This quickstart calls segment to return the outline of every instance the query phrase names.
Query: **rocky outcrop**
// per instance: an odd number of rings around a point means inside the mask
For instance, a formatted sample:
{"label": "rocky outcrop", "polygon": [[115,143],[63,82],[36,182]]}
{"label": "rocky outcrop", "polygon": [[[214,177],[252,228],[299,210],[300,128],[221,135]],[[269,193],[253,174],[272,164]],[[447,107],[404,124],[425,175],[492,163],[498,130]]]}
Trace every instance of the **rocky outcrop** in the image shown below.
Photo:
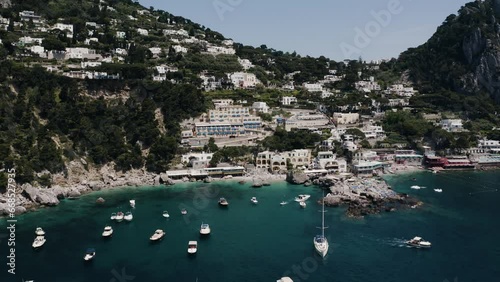
{"label": "rocky outcrop", "polygon": [[309,179],[309,178],[303,171],[295,170],[294,171],[288,172],[287,176],[286,181],[292,184],[303,184],[310,180]]}
{"label": "rocky outcrop", "polygon": [[21,188],[23,192],[24,195],[33,202],[38,204],[50,206],[54,206],[59,204],[59,201],[57,197],[52,191],[48,189],[44,189],[36,188],[32,186],[29,184],[24,184]]}

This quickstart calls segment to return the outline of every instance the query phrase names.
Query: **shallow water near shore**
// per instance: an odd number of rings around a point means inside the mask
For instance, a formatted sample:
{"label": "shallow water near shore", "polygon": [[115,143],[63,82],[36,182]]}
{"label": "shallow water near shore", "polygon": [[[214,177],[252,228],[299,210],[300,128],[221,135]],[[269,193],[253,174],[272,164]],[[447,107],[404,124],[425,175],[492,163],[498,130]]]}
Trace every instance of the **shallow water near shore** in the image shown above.
{"label": "shallow water near shore", "polygon": [[[258,189],[231,181],[206,183],[184,183],[169,187],[146,187],[109,190],[86,195],[77,200],[65,200],[57,207],[44,209],[17,217],[16,242],[16,276],[8,274],[6,265],[7,241],[0,238],[1,266],[0,281],[19,281],[33,279],[37,282],[52,281],[197,281],[275,281],[286,273],[296,281],[455,281],[496,281],[500,274],[500,246],[497,242],[500,234],[500,192],[494,192],[500,185],[500,172],[455,172],[435,174],[421,173],[386,177],[393,190],[414,195],[425,203],[421,208],[369,216],[361,220],[345,218],[343,208],[328,208],[325,215],[326,233],[330,243],[329,253],[324,262],[315,254],[312,241],[321,223],[320,207],[316,202],[322,195],[320,188],[295,186],[280,182]],[[403,241],[419,235],[433,243],[432,248],[427,250],[407,248]],[[37,225],[45,228],[47,241],[40,250],[34,251],[31,247]],[[112,212],[131,210],[135,214],[132,222],[112,222],[109,218]],[[158,227],[166,231],[166,237],[160,242],[152,244],[148,239]],[[93,262],[84,263],[83,256],[87,247],[95,247],[97,254]],[[299,194],[311,194],[304,210],[292,199]],[[198,253],[192,257],[187,254],[187,245],[190,240],[198,240]],[[199,229],[202,222],[210,224],[212,232],[207,238],[200,238]],[[114,226],[113,238],[103,239],[100,235],[107,224]],[[228,209],[217,206],[218,197],[225,197],[229,202]],[[1,233],[6,233],[6,219],[0,219]],[[101,196],[107,201],[102,205],[96,205],[95,200]],[[129,199],[136,199],[136,209],[129,208]],[[253,206],[250,200],[255,195],[260,203]],[[170,219],[161,217],[164,210],[169,210]],[[189,211],[185,217],[179,213],[183,207]],[[409,189],[414,184],[425,188],[419,190]],[[443,193],[435,193],[434,188],[443,188]],[[288,201],[289,205],[279,206],[282,200]]]}

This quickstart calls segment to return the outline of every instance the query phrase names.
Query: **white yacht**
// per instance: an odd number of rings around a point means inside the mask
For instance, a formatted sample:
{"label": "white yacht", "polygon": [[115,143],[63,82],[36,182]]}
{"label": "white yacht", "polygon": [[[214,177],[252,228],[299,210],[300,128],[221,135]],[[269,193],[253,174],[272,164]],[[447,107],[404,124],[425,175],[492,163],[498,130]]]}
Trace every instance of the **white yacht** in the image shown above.
{"label": "white yacht", "polygon": [[113,232],[113,230],[111,226],[106,226],[104,229],[103,233],[102,234],[103,237],[108,237],[112,236]]}
{"label": "white yacht", "polygon": [[89,250],[88,248],[84,257],[84,259],[85,261],[89,261],[93,259],[94,258],[96,254],[95,249],[91,248],[89,248]]}
{"label": "white yacht", "polygon": [[187,210],[186,209],[182,209],[181,212],[182,215],[186,215],[187,214]]}
{"label": "white yacht", "polygon": [[257,204],[258,202],[257,198],[256,197],[252,197],[251,200],[251,201],[253,204]]}
{"label": "white yacht", "polygon": [[326,255],[328,251],[329,247],[328,241],[324,234],[324,231],[327,227],[324,226],[324,212],[325,214],[324,205],[324,200],[323,198],[322,211],[322,225],[320,228],[322,231],[321,235],[319,235],[315,236],[313,242],[314,242],[314,246],[317,252],[320,256],[324,258]]}
{"label": "white yacht", "polygon": [[115,218],[117,222],[121,222],[124,218],[124,214],[123,212],[119,212],[116,214],[116,218]]}
{"label": "white yacht", "polygon": [[219,199],[219,202],[218,202],[220,206],[228,206],[228,201],[224,198],[223,197]]}
{"label": "white yacht", "polygon": [[163,211],[163,215],[162,213],[163,217],[168,218],[170,217],[168,211]]}
{"label": "white yacht", "polygon": [[414,185],[409,188],[414,189],[418,190],[422,188],[421,187],[417,185]]}
{"label": "white yacht", "polygon": [[300,207],[305,208],[306,207],[306,203],[304,202],[299,202]]}
{"label": "white yacht", "polygon": [[44,236],[45,234],[44,230],[40,227],[37,227],[35,231],[35,234],[38,236]]}
{"label": "white yacht", "polygon": [[406,242],[406,244],[413,247],[422,248],[429,248],[431,247],[431,243],[427,241],[425,241],[420,237],[414,237],[414,238]]}
{"label": "white yacht", "polygon": [[200,229],[200,234],[205,235],[206,235],[210,234],[211,230],[209,226],[209,224],[206,224],[202,223]]}
{"label": "white yacht", "polygon": [[289,277],[283,277],[279,280],[276,281],[278,282],[293,282],[293,280]]}
{"label": "white yacht", "polygon": [[117,213],[116,215],[116,213],[112,213],[110,219],[112,220],[116,220]]}
{"label": "white yacht", "polygon": [[35,249],[40,247],[44,245],[46,241],[45,237],[43,236],[37,236],[34,240],[33,244],[32,245],[33,249],[34,247]]}
{"label": "white yacht", "polygon": [[294,199],[296,200],[294,201],[301,202],[308,200],[310,197],[310,195],[300,195]]}
{"label": "white yacht", "polygon": [[134,199],[130,200],[129,199],[130,206],[133,208],[135,208],[135,205],[136,203]]}
{"label": "white yacht", "polygon": [[434,189],[435,192],[441,193],[443,190],[438,188],[439,189]]}
{"label": "white yacht", "polygon": [[128,221],[132,221],[133,219],[133,215],[130,211],[128,212],[124,215],[124,220]]}
{"label": "white yacht", "polygon": [[191,254],[195,254],[197,251],[197,241],[189,241],[188,246],[188,253]]}
{"label": "white yacht", "polygon": [[163,230],[159,229],[158,228],[155,232],[150,238],[151,241],[157,241],[163,238],[165,234],[165,232]]}
{"label": "white yacht", "polygon": [[289,203],[285,201],[283,201],[279,204],[282,206],[286,205],[287,204]]}

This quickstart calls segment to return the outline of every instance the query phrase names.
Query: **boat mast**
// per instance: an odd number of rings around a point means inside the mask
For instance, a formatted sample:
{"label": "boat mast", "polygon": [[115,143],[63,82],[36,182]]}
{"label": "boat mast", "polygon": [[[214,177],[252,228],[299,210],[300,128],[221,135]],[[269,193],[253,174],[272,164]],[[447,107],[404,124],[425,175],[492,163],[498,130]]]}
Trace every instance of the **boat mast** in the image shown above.
{"label": "boat mast", "polygon": [[322,236],[324,239],[324,228],[325,230],[324,223],[324,212],[325,214],[324,207],[324,193],[323,191],[322,207]]}

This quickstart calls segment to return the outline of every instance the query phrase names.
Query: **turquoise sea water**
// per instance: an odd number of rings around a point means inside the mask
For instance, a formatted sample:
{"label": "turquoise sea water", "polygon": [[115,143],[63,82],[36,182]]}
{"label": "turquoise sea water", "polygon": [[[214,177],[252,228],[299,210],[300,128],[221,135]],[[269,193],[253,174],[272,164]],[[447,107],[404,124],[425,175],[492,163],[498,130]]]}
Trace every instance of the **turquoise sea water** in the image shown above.
{"label": "turquoise sea water", "polygon": [[[500,274],[500,192],[492,192],[500,186],[500,172],[460,172],[436,174],[425,173],[392,177],[387,179],[396,191],[413,194],[426,203],[422,208],[370,216],[360,220],[345,218],[343,208],[328,208],[325,218],[330,246],[329,254],[324,261],[315,254],[312,241],[320,230],[316,228],[321,222],[320,206],[316,204],[322,193],[319,188],[296,186],[280,183],[258,189],[232,182],[196,183],[181,184],[171,187],[146,187],[97,192],[73,201],[65,200],[58,207],[45,209],[18,217],[16,236],[16,276],[8,274],[6,265],[7,243],[4,237],[0,243],[0,281],[20,281],[33,278],[36,282],[95,281],[114,282],[137,281],[198,281],[202,282],[239,281],[275,281],[286,274],[296,281],[416,281],[498,281]],[[402,242],[418,235],[432,242],[433,247],[427,250],[407,248]],[[42,226],[46,232],[47,243],[40,250],[34,251],[31,247],[36,226]],[[133,211],[133,222],[110,222],[110,213],[120,211]],[[293,199],[297,194],[312,194],[306,209],[301,209]],[[162,242],[151,244],[149,238],[157,228],[165,229],[166,235]],[[95,247],[97,254],[93,262],[84,263],[83,256],[87,247]],[[210,223],[212,234],[207,238],[200,238],[199,231],[201,222]],[[198,240],[198,252],[194,257],[187,254],[188,240]],[[103,240],[101,233],[107,224],[114,226],[113,238]],[[229,201],[229,208],[220,208],[216,202],[221,195]],[[106,203],[101,206],[95,204],[96,197],[106,198]],[[136,199],[137,208],[129,209],[128,199]],[[6,224],[3,218],[0,223],[1,233],[6,235]],[[170,220],[162,217],[162,210],[170,211]],[[249,199],[256,195],[259,205],[252,205]],[[419,190],[409,189],[412,184],[427,187]],[[188,216],[180,215],[180,208],[187,208]],[[278,205],[283,199],[290,202],[285,206]],[[442,193],[433,192],[434,187],[443,189]]]}

